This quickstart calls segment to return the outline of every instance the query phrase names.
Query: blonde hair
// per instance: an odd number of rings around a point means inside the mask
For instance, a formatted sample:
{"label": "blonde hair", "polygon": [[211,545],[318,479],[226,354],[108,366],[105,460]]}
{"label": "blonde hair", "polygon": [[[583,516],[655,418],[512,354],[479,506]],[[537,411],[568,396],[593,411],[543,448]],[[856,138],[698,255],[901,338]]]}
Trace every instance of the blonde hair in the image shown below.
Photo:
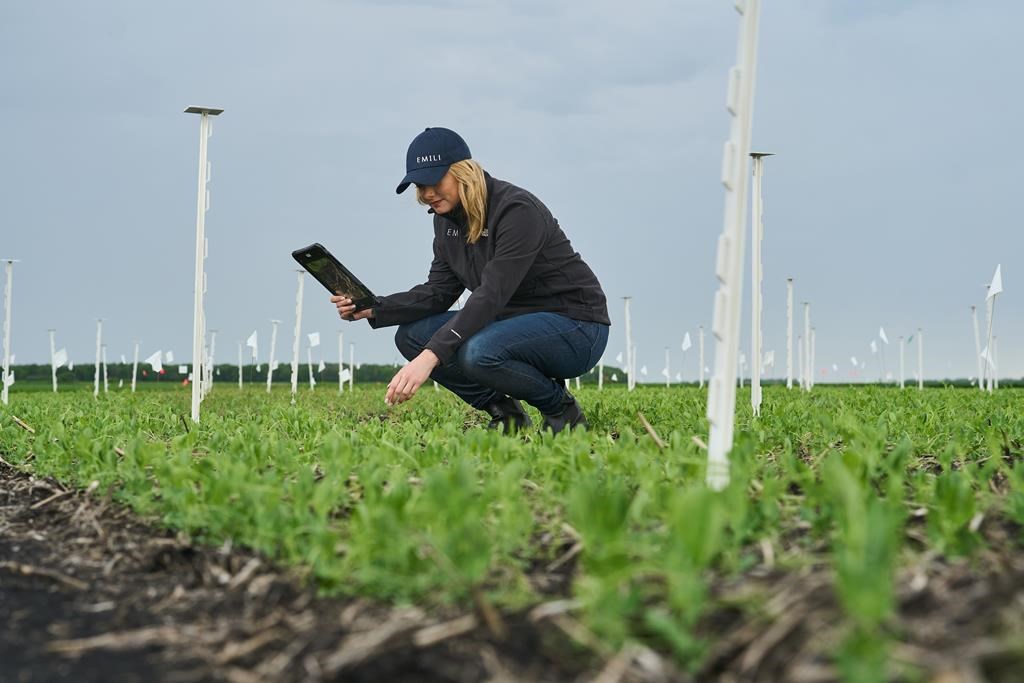
{"label": "blonde hair", "polygon": [[[471,158],[454,163],[449,167],[449,171],[458,183],[459,200],[468,221],[468,230],[467,241],[470,245],[476,243],[484,231],[486,224],[487,188],[483,168]],[[417,201],[424,205],[428,204],[423,198],[421,189],[417,187]]]}

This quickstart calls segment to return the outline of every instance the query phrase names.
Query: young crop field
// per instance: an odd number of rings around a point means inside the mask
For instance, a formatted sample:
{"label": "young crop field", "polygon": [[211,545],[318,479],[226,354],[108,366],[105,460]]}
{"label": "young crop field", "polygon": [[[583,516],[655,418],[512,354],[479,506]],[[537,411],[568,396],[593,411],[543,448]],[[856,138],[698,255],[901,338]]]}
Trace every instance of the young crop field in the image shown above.
{"label": "young crop field", "polygon": [[986,393],[968,389],[818,386],[811,393],[766,386],[761,418],[751,417],[748,392],[740,389],[731,485],[719,494],[705,488],[706,392],[693,387],[580,389],[591,430],[554,436],[531,429],[514,437],[486,431],[484,415],[427,386],[409,403],[388,409],[382,385],[357,385],[355,391],[301,390],[293,406],[288,391],[217,387],[203,403],[202,424],[190,423],[188,391],[110,392],[14,393],[0,427],[0,618],[0,680],[61,680],[115,665],[177,671],[177,680],[569,680],[1016,681],[1024,670],[1024,418],[1018,389]]}

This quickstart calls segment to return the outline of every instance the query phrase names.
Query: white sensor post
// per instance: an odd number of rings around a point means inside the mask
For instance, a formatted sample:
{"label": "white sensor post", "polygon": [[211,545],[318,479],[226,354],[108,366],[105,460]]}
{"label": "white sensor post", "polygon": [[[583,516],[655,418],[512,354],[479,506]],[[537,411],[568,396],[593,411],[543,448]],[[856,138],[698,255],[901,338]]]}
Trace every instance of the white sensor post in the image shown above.
{"label": "white sensor post", "polygon": [[193,375],[191,402],[191,419],[197,424],[200,419],[200,405],[202,398],[202,385],[203,345],[205,334],[204,301],[206,286],[205,260],[207,256],[207,241],[205,235],[205,215],[209,208],[209,193],[207,187],[210,177],[210,169],[207,160],[207,142],[212,132],[210,117],[220,115],[224,109],[194,106],[186,108],[185,113],[200,114],[199,170],[198,175],[195,262],[193,334],[193,351],[192,355]]}

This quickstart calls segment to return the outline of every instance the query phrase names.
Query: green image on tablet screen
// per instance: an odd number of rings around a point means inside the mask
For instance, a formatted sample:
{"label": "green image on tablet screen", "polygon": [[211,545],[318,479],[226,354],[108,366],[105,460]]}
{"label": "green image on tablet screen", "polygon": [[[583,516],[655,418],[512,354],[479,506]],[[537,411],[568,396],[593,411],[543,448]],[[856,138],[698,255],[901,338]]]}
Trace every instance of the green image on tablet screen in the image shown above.
{"label": "green image on tablet screen", "polygon": [[346,274],[336,267],[329,258],[320,258],[306,262],[306,268],[316,276],[318,280],[333,292],[343,294],[355,299],[362,298],[365,294],[362,288],[350,279]]}

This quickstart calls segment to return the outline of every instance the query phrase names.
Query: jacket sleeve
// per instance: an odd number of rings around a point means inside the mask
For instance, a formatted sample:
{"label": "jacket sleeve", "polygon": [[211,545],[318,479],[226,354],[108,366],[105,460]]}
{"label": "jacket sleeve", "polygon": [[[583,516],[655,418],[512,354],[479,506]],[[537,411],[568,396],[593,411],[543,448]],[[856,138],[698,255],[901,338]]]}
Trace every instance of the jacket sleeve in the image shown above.
{"label": "jacket sleeve", "polygon": [[374,317],[367,320],[374,329],[414,321],[430,315],[448,310],[465,289],[440,252],[437,237],[433,245],[434,257],[430,267],[427,281],[407,291],[378,298],[374,306]]}
{"label": "jacket sleeve", "polygon": [[494,229],[495,252],[483,269],[480,284],[472,293],[463,307],[449,322],[435,333],[425,347],[435,353],[442,363],[448,363],[461,345],[473,335],[495,319],[520,285],[547,241],[547,233],[540,211],[534,206],[524,202],[509,207],[498,221]]}

